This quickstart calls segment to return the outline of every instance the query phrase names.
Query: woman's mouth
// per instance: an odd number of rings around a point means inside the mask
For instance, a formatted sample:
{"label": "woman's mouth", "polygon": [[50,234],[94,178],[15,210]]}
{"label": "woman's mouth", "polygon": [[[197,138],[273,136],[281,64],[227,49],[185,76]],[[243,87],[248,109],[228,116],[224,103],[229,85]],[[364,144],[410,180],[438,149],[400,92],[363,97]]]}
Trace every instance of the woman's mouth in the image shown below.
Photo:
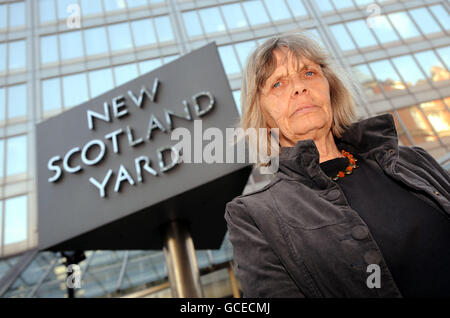
{"label": "woman's mouth", "polygon": [[305,113],[313,111],[316,111],[319,107],[315,105],[306,105],[298,108],[291,116],[291,117],[296,115]]}

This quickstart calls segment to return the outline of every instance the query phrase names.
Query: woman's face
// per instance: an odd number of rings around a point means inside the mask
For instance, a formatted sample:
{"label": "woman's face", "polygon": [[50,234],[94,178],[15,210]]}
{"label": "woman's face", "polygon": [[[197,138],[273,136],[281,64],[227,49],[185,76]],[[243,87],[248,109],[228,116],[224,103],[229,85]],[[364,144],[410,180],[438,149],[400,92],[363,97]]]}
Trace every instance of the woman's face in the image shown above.
{"label": "woman's face", "polygon": [[260,104],[265,115],[269,128],[278,127],[280,132],[280,146],[293,146],[299,140],[311,139],[316,140],[330,132],[332,117],[329,84],[319,65],[305,58],[298,59],[286,48],[273,50],[276,61],[276,68],[267,80],[260,92]]}

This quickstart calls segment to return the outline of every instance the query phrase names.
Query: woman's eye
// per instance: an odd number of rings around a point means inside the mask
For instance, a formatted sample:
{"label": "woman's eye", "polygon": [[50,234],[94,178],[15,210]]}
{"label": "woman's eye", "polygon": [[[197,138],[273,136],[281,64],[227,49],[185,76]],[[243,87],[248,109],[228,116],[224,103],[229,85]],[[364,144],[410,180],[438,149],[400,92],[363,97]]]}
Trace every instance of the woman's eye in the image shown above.
{"label": "woman's eye", "polygon": [[276,82],[273,86],[275,88],[279,87],[281,84],[280,82]]}
{"label": "woman's eye", "polygon": [[315,73],[313,71],[309,71],[305,73],[307,76],[311,76]]}

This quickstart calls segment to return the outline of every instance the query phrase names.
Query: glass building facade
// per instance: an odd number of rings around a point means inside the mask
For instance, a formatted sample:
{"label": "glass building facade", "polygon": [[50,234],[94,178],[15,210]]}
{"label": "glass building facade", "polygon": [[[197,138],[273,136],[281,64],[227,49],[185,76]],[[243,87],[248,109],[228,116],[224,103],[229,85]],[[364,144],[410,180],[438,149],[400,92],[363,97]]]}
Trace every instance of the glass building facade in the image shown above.
{"label": "glass building facade", "polygon": [[[35,124],[88,100],[114,87],[152,70],[212,41],[216,42],[239,111],[241,73],[247,57],[253,48],[270,36],[288,32],[305,31],[329,50],[339,66],[360,83],[357,113],[360,119],[388,112],[394,115],[400,144],[424,147],[450,171],[450,6],[448,0],[245,0],[0,0],[0,259],[0,297],[67,297],[65,258],[58,253],[36,251],[38,238],[35,169]],[[86,259],[80,263],[82,274],[82,288],[76,290],[76,297],[170,297],[164,254],[160,251],[85,251]],[[211,297],[230,297],[239,295],[238,284],[233,274],[231,245],[226,237],[220,250],[197,251],[205,295]],[[255,171],[251,176],[244,192],[254,190],[269,180]]]}

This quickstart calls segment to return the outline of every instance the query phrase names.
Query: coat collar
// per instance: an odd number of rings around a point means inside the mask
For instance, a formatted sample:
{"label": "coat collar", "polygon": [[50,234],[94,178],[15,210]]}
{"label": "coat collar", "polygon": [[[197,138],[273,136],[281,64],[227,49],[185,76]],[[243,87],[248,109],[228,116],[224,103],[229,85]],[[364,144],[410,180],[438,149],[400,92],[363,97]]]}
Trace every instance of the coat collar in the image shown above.
{"label": "coat collar", "polygon": [[[334,138],[338,149],[345,149],[353,154],[370,156],[369,155],[383,149],[394,149],[396,153],[398,150],[398,143],[397,134],[393,117],[390,113],[373,117],[354,123],[343,133],[341,138]],[[299,178],[311,181],[315,183],[322,188],[326,187],[329,180],[320,168],[319,161],[319,153],[317,147],[312,139],[298,141],[294,147],[281,147],[279,158],[279,169],[278,174],[286,175],[293,178]]]}

